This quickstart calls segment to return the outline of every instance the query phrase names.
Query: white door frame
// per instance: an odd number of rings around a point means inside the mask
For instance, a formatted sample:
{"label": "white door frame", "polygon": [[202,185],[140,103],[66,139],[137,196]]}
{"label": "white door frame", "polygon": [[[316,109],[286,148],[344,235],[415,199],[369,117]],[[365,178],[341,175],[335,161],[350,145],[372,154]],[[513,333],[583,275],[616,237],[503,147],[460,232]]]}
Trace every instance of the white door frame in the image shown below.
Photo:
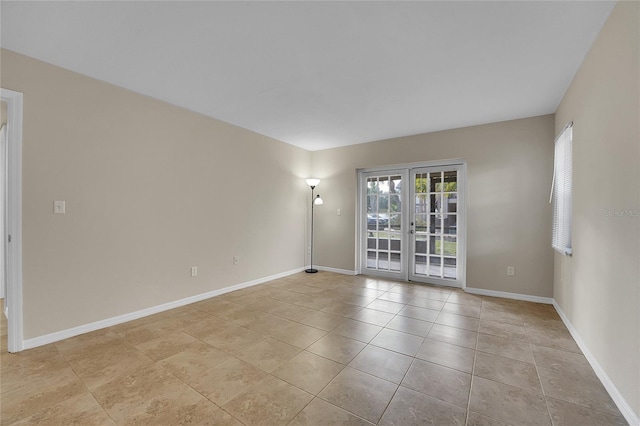
{"label": "white door frame", "polygon": [[[362,274],[365,270],[366,263],[362,259],[363,248],[366,243],[362,237],[366,228],[367,224],[363,222],[363,216],[364,202],[363,204],[364,190],[362,183],[363,175],[374,172],[381,172],[396,171],[400,169],[411,169],[457,165],[461,166],[462,175],[462,179],[460,183],[462,187],[461,195],[462,199],[460,206],[464,210],[463,221],[460,225],[463,227],[463,231],[459,237],[462,241],[461,254],[461,258],[463,265],[460,271],[459,284],[449,283],[441,283],[454,287],[466,288],[466,191],[467,167],[466,160],[455,158],[450,159],[383,166],[356,170],[357,185],[356,220],[356,268],[357,274]],[[392,278],[408,281],[409,277],[408,267],[405,267],[402,274],[387,274],[381,273],[380,276],[385,276]],[[403,253],[407,253],[408,243],[409,238],[403,238]],[[403,233],[408,232],[408,223],[403,223],[402,227]],[[405,188],[403,188],[403,199],[407,200],[409,191],[405,192]]]}
{"label": "white door frame", "polygon": [[7,195],[7,225],[6,234],[10,241],[7,245],[7,292],[5,301],[8,309],[8,352],[18,352],[23,350],[23,303],[22,280],[22,142],[23,120],[23,94],[18,92],[2,88],[0,92],[0,98],[7,103]]}

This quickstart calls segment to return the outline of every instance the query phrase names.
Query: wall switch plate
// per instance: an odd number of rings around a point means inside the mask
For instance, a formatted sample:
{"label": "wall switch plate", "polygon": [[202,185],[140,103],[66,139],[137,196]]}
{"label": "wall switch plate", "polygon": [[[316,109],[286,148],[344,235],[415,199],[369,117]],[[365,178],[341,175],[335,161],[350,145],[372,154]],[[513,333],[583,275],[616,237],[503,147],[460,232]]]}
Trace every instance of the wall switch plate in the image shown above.
{"label": "wall switch plate", "polygon": [[507,269],[507,275],[510,276],[514,276],[515,274],[515,267],[513,266],[508,266]]}
{"label": "wall switch plate", "polygon": [[191,276],[193,277],[197,276],[198,270],[199,269],[195,266],[193,267],[191,267]]}
{"label": "wall switch plate", "polygon": [[65,214],[66,210],[66,201],[54,200],[54,214]]}
{"label": "wall switch plate", "polygon": [[233,259],[233,263],[234,265],[238,265],[239,261],[239,257],[238,256],[234,256]]}
{"label": "wall switch plate", "polygon": [[337,211],[337,216],[341,216],[341,209],[338,208]]}

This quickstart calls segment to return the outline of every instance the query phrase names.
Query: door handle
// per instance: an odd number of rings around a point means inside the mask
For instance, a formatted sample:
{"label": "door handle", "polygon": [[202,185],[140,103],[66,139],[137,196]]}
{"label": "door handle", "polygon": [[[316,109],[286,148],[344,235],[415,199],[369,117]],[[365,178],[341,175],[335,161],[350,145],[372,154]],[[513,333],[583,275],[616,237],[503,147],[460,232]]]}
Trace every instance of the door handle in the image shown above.
{"label": "door handle", "polygon": [[409,231],[410,234],[414,234],[414,230],[413,229]]}

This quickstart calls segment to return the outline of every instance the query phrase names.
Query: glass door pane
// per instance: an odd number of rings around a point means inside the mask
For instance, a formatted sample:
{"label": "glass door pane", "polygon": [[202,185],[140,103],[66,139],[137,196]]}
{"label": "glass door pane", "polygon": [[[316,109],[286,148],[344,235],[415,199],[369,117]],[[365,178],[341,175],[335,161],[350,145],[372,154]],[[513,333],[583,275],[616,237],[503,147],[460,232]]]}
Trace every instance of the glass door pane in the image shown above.
{"label": "glass door pane", "polygon": [[406,261],[403,252],[403,239],[405,219],[402,201],[402,189],[403,175],[407,171],[393,171],[380,173],[368,173],[362,177],[366,184],[364,194],[366,230],[363,239],[366,252],[363,265],[367,273],[395,276],[405,274],[406,268],[402,266]]}
{"label": "glass door pane", "polygon": [[459,254],[459,214],[458,210],[460,166],[450,166],[448,167],[434,167],[415,169],[411,172],[412,190],[411,199],[414,204],[411,209],[410,230],[411,240],[409,244],[409,252],[410,262],[409,279],[437,284],[456,285],[461,279],[459,267],[460,263]]}

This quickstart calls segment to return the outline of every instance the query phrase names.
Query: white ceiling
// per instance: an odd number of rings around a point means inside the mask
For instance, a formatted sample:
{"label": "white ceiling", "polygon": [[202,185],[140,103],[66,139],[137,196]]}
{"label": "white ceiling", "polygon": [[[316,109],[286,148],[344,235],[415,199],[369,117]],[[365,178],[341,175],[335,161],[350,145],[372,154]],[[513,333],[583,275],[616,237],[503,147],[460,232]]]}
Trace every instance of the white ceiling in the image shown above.
{"label": "white ceiling", "polygon": [[419,133],[553,113],[575,73],[615,3],[566,1],[546,2],[507,1],[503,2],[186,2],[17,2],[1,1],[1,43],[2,47],[199,112],[310,150],[315,150]]}

